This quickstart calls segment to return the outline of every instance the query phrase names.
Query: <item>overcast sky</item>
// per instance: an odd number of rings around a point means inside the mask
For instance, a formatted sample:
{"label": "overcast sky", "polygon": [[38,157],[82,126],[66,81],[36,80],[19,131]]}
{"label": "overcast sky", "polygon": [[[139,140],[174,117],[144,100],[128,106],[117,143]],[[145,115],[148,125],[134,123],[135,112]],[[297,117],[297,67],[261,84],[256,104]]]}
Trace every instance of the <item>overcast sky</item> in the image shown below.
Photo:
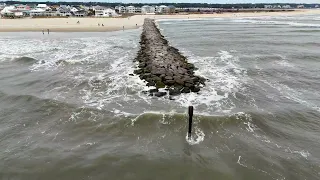
{"label": "overcast sky", "polygon": [[[193,2],[202,3],[320,3],[320,0],[91,0],[89,1],[96,2],[114,2],[133,3],[162,3],[166,2],[181,3],[195,3]],[[71,1],[82,2],[88,2],[88,0],[62,0],[65,1]],[[44,0],[22,0],[25,1],[46,1]],[[50,0],[56,2],[60,0]]]}

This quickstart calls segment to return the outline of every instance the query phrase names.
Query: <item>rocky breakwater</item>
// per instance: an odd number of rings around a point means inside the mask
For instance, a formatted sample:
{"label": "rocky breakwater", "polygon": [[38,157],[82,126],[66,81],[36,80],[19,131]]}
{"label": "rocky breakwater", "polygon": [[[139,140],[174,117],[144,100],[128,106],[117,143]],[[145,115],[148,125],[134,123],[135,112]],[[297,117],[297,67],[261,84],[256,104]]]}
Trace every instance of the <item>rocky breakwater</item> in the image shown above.
{"label": "rocky breakwater", "polygon": [[[140,49],[135,60],[139,62],[138,69],[134,71],[141,79],[146,81],[146,85],[156,87],[148,92],[153,95],[158,97],[163,96],[169,93],[169,95],[178,95],[182,93],[199,92],[201,87],[205,84],[205,79],[201,77],[194,75],[195,66],[192,64],[187,62],[187,59],[183,56],[180,53],[176,48],[169,46],[168,41],[161,34],[154,21],[150,19],[145,19],[143,27],[143,31],[141,35]],[[166,91],[162,92],[158,92],[160,88],[165,88]]]}

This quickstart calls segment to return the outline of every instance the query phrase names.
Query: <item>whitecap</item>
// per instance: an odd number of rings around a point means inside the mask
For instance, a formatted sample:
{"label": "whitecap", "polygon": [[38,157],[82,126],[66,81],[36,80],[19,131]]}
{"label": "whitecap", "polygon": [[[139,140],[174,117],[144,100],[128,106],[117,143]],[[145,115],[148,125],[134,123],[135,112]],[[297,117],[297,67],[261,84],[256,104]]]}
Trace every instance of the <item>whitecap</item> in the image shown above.
{"label": "whitecap", "polygon": [[196,127],[195,126],[195,130],[194,135],[193,133],[189,139],[188,133],[186,136],[186,141],[191,145],[195,145],[200,143],[204,141],[205,135],[203,131],[200,128]]}

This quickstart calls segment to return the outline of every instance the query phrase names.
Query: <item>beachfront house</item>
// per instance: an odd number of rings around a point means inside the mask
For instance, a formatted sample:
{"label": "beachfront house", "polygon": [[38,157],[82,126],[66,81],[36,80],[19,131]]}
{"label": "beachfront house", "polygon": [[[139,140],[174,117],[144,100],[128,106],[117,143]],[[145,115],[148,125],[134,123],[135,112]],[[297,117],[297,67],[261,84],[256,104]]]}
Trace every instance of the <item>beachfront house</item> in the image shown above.
{"label": "beachfront house", "polygon": [[135,10],[136,15],[137,14],[141,14],[142,8],[140,7],[136,7]]}
{"label": "beachfront house", "polygon": [[30,6],[26,5],[23,5],[21,4],[16,6],[17,10],[22,11],[30,11],[31,10]]}
{"label": "beachfront house", "polygon": [[291,9],[291,6],[289,5],[283,5],[282,8],[285,9]]}
{"label": "beachfront house", "polygon": [[126,8],[126,12],[132,14],[136,13],[136,8],[133,6],[127,6]]}
{"label": "beachfront house", "polygon": [[280,5],[274,5],[273,8],[276,9],[281,9],[283,7]]}
{"label": "beachfront house", "polygon": [[51,8],[45,4],[38,4],[36,8],[42,9],[44,10],[48,10]]}
{"label": "beachfront house", "polygon": [[20,5],[14,5],[12,6],[8,6],[4,7],[1,11],[1,16],[3,17],[20,18],[26,16],[28,16],[30,11],[29,12],[30,8],[28,7],[23,7]]}
{"label": "beachfront house", "polygon": [[14,12],[16,9],[16,7],[14,6],[8,6],[4,7],[1,11],[1,16],[4,17],[14,17]]}
{"label": "beachfront house", "polygon": [[14,12],[14,17],[16,17],[20,18],[24,16],[24,13],[21,11],[18,10]]}
{"label": "beachfront house", "polygon": [[168,13],[169,11],[169,7],[164,5],[160,5],[162,6],[159,6],[158,11],[158,13]]}
{"label": "beachfront house", "polygon": [[93,8],[94,12],[95,10],[95,16],[98,17],[114,17],[118,16],[118,15],[114,9],[109,8],[101,6],[96,6],[94,7]]}
{"label": "beachfront house", "polygon": [[87,11],[82,9],[83,10],[80,10],[73,12],[73,15],[77,17],[84,17],[88,15],[88,12]]}
{"label": "beachfront house", "polygon": [[58,9],[57,12],[57,16],[63,16],[68,17],[72,15],[71,12],[70,7],[61,5]]}
{"label": "beachfront house", "polygon": [[175,13],[176,11],[176,10],[175,6],[171,5],[169,5],[168,8],[168,13]]}
{"label": "beachfront house", "polygon": [[51,9],[53,10],[47,10],[43,12],[43,16],[48,16],[46,17],[52,16],[50,17],[54,16],[52,17],[57,16],[58,16],[58,13],[56,9]]}
{"label": "beachfront house", "polygon": [[115,8],[118,13],[122,14],[126,13],[126,7],[124,6],[116,6],[116,8]]}
{"label": "beachfront house", "polygon": [[153,6],[145,5],[141,7],[141,13],[144,14],[155,14],[155,7]]}
{"label": "beachfront house", "polygon": [[274,7],[271,5],[264,5],[264,8],[267,9],[272,9]]}
{"label": "beachfront house", "polygon": [[80,6],[78,7],[71,7],[70,10],[72,15],[78,17],[83,17],[88,15],[88,11],[87,11],[81,7]]}
{"label": "beachfront house", "polygon": [[301,9],[305,8],[304,5],[298,5],[297,8]]}
{"label": "beachfront house", "polygon": [[101,6],[95,6],[92,8],[95,12],[95,16],[97,17],[101,17],[105,16],[105,12],[104,11],[108,8]]}
{"label": "beachfront house", "polygon": [[102,6],[96,5],[98,6],[92,6],[91,9],[95,11],[97,11],[98,9],[98,11],[106,9],[107,8]]}
{"label": "beachfront house", "polygon": [[80,9],[76,7],[71,7],[70,10],[72,13],[79,11]]}
{"label": "beachfront house", "polygon": [[44,14],[45,10],[41,8],[36,8],[31,10],[30,11],[30,15],[31,17],[40,16],[44,16]]}

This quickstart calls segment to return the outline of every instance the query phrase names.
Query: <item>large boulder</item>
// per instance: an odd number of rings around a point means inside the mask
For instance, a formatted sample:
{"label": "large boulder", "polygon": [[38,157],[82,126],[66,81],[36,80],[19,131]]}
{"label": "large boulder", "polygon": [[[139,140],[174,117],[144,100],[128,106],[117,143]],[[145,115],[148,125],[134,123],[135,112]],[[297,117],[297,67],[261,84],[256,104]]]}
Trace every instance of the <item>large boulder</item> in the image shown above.
{"label": "large boulder", "polygon": [[190,93],[191,90],[189,89],[191,88],[185,87],[181,90],[181,93]]}
{"label": "large boulder", "polygon": [[155,91],[154,96],[161,97],[167,95],[167,92],[156,92]]}
{"label": "large boulder", "polygon": [[165,88],[165,84],[163,82],[159,81],[157,81],[156,84],[156,88],[159,88],[157,89],[161,88]]}

